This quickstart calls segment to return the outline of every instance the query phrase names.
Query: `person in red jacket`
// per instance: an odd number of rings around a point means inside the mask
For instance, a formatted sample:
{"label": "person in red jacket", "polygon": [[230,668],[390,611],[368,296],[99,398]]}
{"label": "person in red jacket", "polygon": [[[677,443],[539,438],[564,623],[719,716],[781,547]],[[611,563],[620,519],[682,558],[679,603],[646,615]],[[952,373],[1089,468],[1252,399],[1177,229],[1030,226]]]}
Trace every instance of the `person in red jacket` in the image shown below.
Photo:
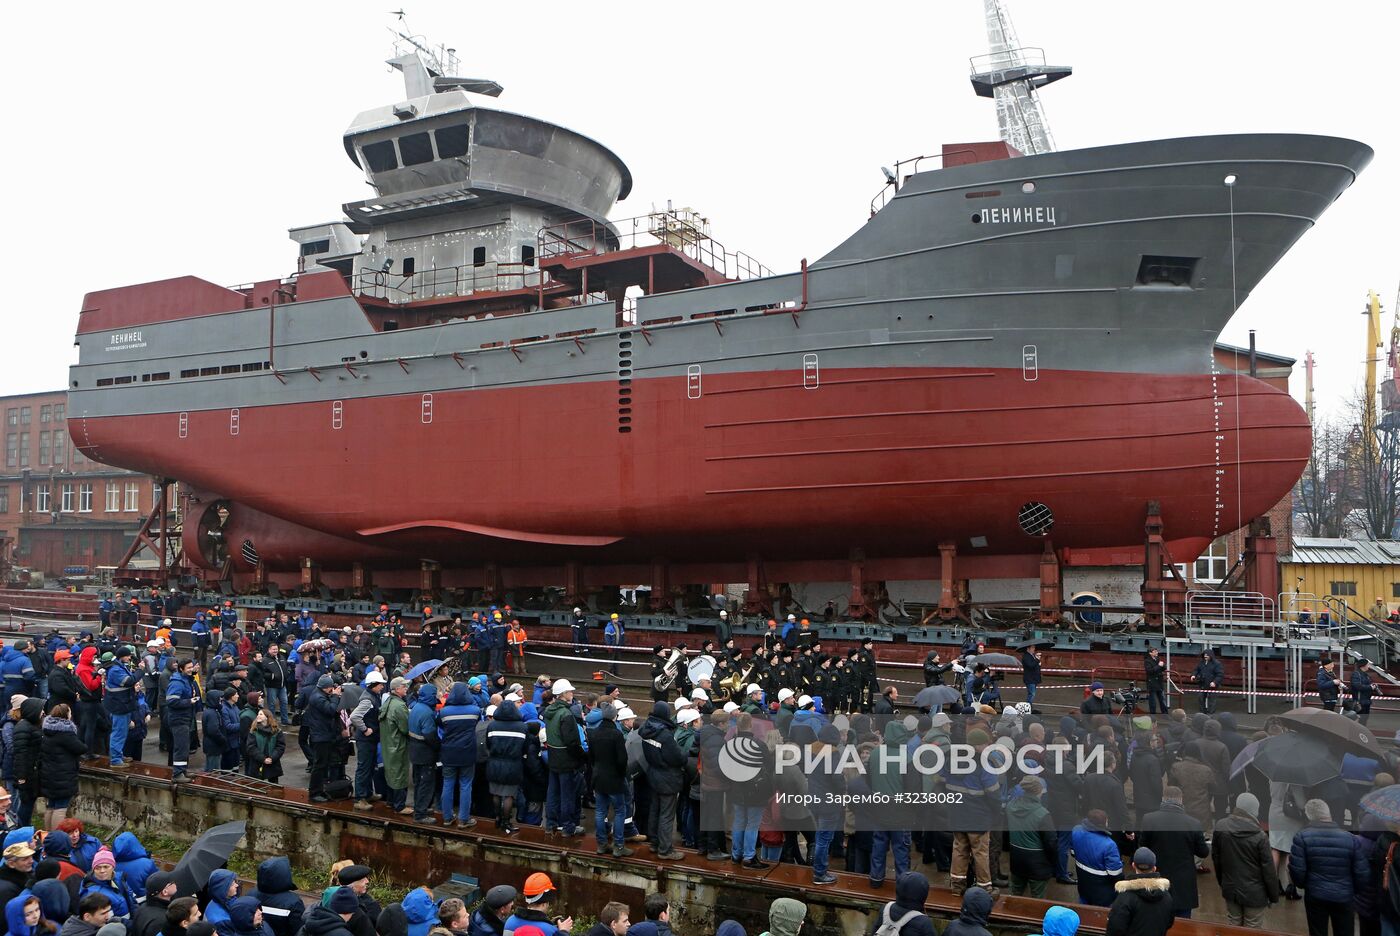
{"label": "person in red jacket", "polygon": [[81,651],[76,669],[79,686],[78,700],[74,720],[78,725],[81,739],[89,752],[107,750],[105,741],[101,736],[103,687],[105,668],[98,659],[98,651],[96,645],[88,645]]}

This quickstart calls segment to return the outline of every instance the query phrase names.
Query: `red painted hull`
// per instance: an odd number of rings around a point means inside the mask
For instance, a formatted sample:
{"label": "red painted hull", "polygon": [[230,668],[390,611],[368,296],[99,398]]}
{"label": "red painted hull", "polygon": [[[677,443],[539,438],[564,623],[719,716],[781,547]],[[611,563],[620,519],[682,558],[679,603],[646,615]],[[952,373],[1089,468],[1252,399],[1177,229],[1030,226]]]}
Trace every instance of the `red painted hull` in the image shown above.
{"label": "red painted hull", "polygon": [[[1172,538],[1203,544],[1269,510],[1295,484],[1309,454],[1311,432],[1301,409],[1288,395],[1247,377],[1042,371],[1034,382],[1017,371],[880,369],[822,372],[819,389],[803,389],[801,372],[706,375],[703,396],[689,400],[684,380],[636,380],[627,434],[620,432],[616,385],[607,382],[435,393],[431,423],[425,425],[418,395],[346,400],[336,429],[330,402],[241,409],[232,435],[229,410],[190,412],[184,438],[177,413],[86,419],[74,436],[91,457],[179,480],[305,527],[454,567],[485,562],[509,563],[742,561],[747,554],[790,559],[844,559],[857,547],[870,556],[930,556],[940,541],[955,540],[962,556],[1039,553],[1041,543],[1018,528],[1017,511],[1026,502],[1041,501],[1054,511],[1053,541],[1058,548],[1139,544],[1147,501],[1159,501]],[[294,568],[307,545],[264,528],[257,549],[269,568]]]}

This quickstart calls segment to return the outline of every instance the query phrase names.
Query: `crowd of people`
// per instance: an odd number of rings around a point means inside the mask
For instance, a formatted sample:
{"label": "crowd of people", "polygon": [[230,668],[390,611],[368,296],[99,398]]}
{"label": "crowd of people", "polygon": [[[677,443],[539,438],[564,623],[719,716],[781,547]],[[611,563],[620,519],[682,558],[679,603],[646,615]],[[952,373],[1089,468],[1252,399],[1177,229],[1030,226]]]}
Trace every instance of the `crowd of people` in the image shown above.
{"label": "crowd of people", "polygon": [[[770,621],[767,634],[744,650],[723,630],[699,649],[716,660],[713,673],[693,683],[670,647],[654,647],[649,690],[607,684],[590,692],[544,674],[522,682],[526,636],[507,606],[427,628],[421,636],[429,655],[462,659],[457,682],[415,672],[402,622],[385,607],[368,627],[325,631],[308,612],[272,617],[239,630],[229,607],[208,613],[182,649],[167,620],[153,621],[143,656],[116,638],[117,619],[100,633],[17,642],[1,652],[5,781],[23,824],[43,797],[46,828],[63,821],[82,758],[105,753],[115,768],[138,758],[153,713],[175,782],[189,782],[191,750],[203,748],[205,769],[233,770],[278,783],[290,733],[306,757],[312,802],[349,798],[365,812],[382,803],[419,823],[471,828],[484,819],[507,835],[528,824],[570,839],[584,836],[590,812],[597,852],[622,857],[645,844],[660,861],[700,859],[762,870],[779,861],[809,867],[813,885],[832,884],[836,868],[867,877],[872,887],[914,879],[913,851],[974,905],[1002,890],[1043,898],[1051,881],[1075,886],[1080,903],[1110,907],[1110,934],[1156,934],[1199,907],[1198,874],[1213,873],[1232,923],[1260,928],[1279,899],[1303,898],[1312,936],[1349,933],[1353,914],[1366,932],[1400,932],[1400,881],[1388,888],[1396,836],[1357,809],[1360,793],[1392,782],[1394,764],[1380,764],[1310,790],[1271,783],[1251,771],[1232,776],[1229,765],[1249,741],[1285,730],[1275,722],[1251,739],[1213,699],[1225,680],[1219,662],[1206,653],[1192,675],[1203,712],[1166,711],[1164,664],[1154,650],[1143,662],[1149,716],[1125,714],[1096,682],[1077,713],[1047,718],[1031,705],[1041,681],[1039,651],[1027,647],[1020,661],[1027,701],[1004,706],[994,671],[930,653],[923,667],[926,685],[957,675],[959,701],[919,712],[912,730],[896,714],[898,690],[878,683],[870,640],[843,654],[827,654],[808,620]],[[716,761],[726,741],[741,736],[810,749],[854,747],[864,768],[727,789]],[[877,749],[953,743],[1028,752],[1040,771],[893,778],[870,766]],[[957,822],[938,806],[909,826],[847,808],[788,807],[780,794],[883,792],[958,793]],[[1103,751],[1105,770],[1087,775],[1053,768],[1046,751]],[[1352,699],[1370,699],[1368,666],[1352,671]],[[605,624],[604,646],[622,643],[621,621]],[[575,651],[591,647],[590,634],[575,628]]]}

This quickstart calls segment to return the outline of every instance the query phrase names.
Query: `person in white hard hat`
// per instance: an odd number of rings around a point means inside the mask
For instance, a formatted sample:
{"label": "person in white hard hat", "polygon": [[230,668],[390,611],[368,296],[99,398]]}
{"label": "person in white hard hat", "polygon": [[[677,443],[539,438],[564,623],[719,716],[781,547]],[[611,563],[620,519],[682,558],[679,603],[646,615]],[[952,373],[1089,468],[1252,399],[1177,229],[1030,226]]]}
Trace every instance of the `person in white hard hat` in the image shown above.
{"label": "person in white hard hat", "polygon": [[626,820],[624,824],[625,840],[631,842],[646,841],[646,835],[640,832],[635,822],[636,808],[636,784],[640,782],[645,783],[643,741],[637,730],[637,717],[634,710],[624,704],[618,709],[616,721],[618,726],[624,733],[624,744],[628,758],[628,767]]}
{"label": "person in white hard hat", "polygon": [[827,722],[825,718],[815,710],[815,701],[811,695],[803,694],[796,699],[797,710],[793,716],[790,724],[789,731],[794,727],[801,724],[805,724],[811,727],[814,733],[818,733]]}
{"label": "person in white hard hat", "polygon": [[705,688],[698,687],[693,689],[690,695],[691,699],[698,716],[707,716],[714,711],[714,706],[710,699],[709,694]]}
{"label": "person in white hard hat", "polygon": [[582,834],[579,810],[583,770],[587,756],[583,746],[580,727],[572,708],[575,690],[568,679],[558,679],[552,685],[553,700],[545,710],[543,718],[548,755],[549,778],[545,811],[545,831],[571,837]]}
{"label": "person in white hard hat", "polygon": [[573,655],[585,655],[588,651],[588,637],[587,633],[588,619],[580,606],[575,606],[572,610],[571,630],[573,639]]}
{"label": "person in white hard hat", "polygon": [[797,696],[791,689],[783,688],[778,693],[779,708],[773,717],[774,724],[782,736],[786,739],[793,718],[797,710]]}
{"label": "person in white hard hat", "polygon": [[757,717],[766,717],[766,710],[763,699],[764,693],[762,687],[757,684],[749,684],[746,688],[746,698],[741,707],[742,711]]}
{"label": "person in white hard hat", "polygon": [[373,791],[372,780],[377,761],[377,747],[380,740],[379,715],[387,680],[380,670],[371,670],[365,677],[365,691],[350,715],[351,735],[356,745],[355,791],[356,800],[353,808],[362,811],[372,810],[372,801],[383,799]]}

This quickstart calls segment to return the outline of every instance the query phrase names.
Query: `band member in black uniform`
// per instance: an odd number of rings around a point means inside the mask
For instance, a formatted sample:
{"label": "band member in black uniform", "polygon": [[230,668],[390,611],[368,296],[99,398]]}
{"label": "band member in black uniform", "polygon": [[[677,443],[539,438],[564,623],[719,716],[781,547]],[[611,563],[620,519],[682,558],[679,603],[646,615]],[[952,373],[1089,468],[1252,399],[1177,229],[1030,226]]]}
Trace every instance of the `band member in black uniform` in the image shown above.
{"label": "band member in black uniform", "polygon": [[861,682],[860,699],[861,712],[870,712],[875,699],[879,694],[879,687],[876,674],[876,661],[873,651],[873,638],[867,636],[862,639],[861,646],[857,656],[859,677]]}
{"label": "band member in black uniform", "polygon": [[678,668],[678,673],[675,686],[683,697],[688,698],[695,687],[689,677],[688,666],[690,658],[686,651],[687,649],[685,643],[677,643],[674,648],[681,653]]}
{"label": "band member in black uniform", "polygon": [[808,694],[812,694],[810,690],[811,681],[816,671],[819,657],[814,648],[815,644],[807,644],[800,647],[801,657],[798,663],[800,690]]}
{"label": "band member in black uniform", "polygon": [[821,698],[823,712],[829,714],[833,712],[832,682],[830,669],[831,659],[823,654],[816,662],[816,667],[808,679],[806,693],[816,698]]}
{"label": "band member in black uniform", "polygon": [[792,652],[790,648],[783,647],[780,652],[779,660],[773,668],[773,677],[775,686],[779,690],[784,688],[796,690],[793,668],[791,664]]}
{"label": "band member in black uniform", "polygon": [[657,689],[657,681],[665,672],[665,667],[670,655],[663,646],[654,646],[653,651],[653,659],[650,672],[651,682],[651,696],[654,701],[665,701],[669,695],[669,689]]}

